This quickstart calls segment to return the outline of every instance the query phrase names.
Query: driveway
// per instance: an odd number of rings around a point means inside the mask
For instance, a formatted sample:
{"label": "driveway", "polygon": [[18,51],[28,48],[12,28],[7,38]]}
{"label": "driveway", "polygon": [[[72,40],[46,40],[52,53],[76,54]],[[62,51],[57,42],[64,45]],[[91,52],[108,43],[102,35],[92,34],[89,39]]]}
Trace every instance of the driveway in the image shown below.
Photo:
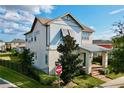
{"label": "driveway", "polygon": [[122,86],[124,86],[124,76],[113,80],[111,80],[101,85],[100,86],[100,87],[107,88],[118,88]]}
{"label": "driveway", "polygon": [[1,78],[0,79],[0,88],[16,88],[17,86],[8,81]]}

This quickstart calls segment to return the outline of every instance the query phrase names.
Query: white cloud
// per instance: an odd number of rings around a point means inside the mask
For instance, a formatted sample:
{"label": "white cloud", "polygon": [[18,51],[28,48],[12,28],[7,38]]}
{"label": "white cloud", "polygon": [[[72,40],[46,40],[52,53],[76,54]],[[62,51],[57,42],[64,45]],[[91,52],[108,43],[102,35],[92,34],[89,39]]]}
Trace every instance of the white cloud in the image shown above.
{"label": "white cloud", "polygon": [[40,10],[45,12],[46,13],[51,13],[54,8],[54,6],[46,5],[42,5],[40,8]]}
{"label": "white cloud", "polygon": [[6,29],[5,28],[4,33],[11,33],[12,29]]}
{"label": "white cloud", "polygon": [[20,18],[19,14],[14,11],[9,11],[5,14],[4,18],[14,20],[20,20]]}
{"label": "white cloud", "polygon": [[114,10],[108,13],[111,15],[116,14],[123,12],[124,12],[124,8],[122,8],[120,9]]}
{"label": "white cloud", "polygon": [[95,27],[94,26],[90,26],[91,29],[95,29]]}
{"label": "white cloud", "polygon": [[6,9],[1,7],[0,8],[0,12],[1,14],[5,14],[6,13]]}
{"label": "white cloud", "polygon": [[5,5],[7,6],[2,6],[2,8],[7,8],[9,10],[15,10],[13,11],[17,10],[16,11],[20,10],[27,11],[34,14],[38,14],[42,12],[48,13],[52,13],[51,12],[54,8],[54,6],[50,5],[12,5],[14,6],[10,5],[9,6]]}
{"label": "white cloud", "polygon": [[2,33],[7,34],[17,34],[21,35],[18,33],[23,33],[30,30],[32,24],[34,19],[34,15],[40,14],[44,12],[45,13],[51,13],[54,8],[54,6],[46,5],[48,6],[43,5],[43,6],[38,5],[36,6],[37,5],[33,6],[28,6],[24,5],[26,6],[9,5],[10,6],[0,6],[0,30],[2,30]]}

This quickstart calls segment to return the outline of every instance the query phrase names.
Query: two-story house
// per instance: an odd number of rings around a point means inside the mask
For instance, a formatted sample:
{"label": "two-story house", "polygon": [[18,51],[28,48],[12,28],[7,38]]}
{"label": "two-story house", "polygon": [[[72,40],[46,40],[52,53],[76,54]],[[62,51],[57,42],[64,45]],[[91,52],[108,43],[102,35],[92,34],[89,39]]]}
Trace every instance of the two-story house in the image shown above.
{"label": "two-story house", "polygon": [[45,71],[46,72],[50,74],[55,74],[55,62],[59,57],[60,54],[56,51],[58,45],[62,42],[62,37],[68,35],[72,36],[80,46],[80,50],[78,50],[80,53],[83,60],[82,65],[82,67],[85,67],[85,70],[87,74],[90,74],[91,72],[91,67],[93,55],[94,52],[102,52],[103,54],[103,66],[106,67],[107,65],[107,58],[108,60],[107,52],[108,50],[99,46],[95,45],[92,44],[92,36],[94,31],[90,28],[82,24],[77,20],[70,14],[69,13],[54,19],[39,18],[35,17],[34,22],[30,31],[26,33],[25,32],[26,42],[26,47],[33,51],[35,55],[34,60],[34,66]]}

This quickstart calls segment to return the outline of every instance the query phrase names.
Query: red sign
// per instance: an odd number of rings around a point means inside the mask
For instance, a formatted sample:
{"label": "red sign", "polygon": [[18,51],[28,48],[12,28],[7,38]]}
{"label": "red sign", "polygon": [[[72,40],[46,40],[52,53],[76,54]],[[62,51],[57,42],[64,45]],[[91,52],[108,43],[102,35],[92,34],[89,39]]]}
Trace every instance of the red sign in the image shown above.
{"label": "red sign", "polygon": [[55,70],[57,75],[61,75],[62,71],[62,67],[63,66],[59,65],[55,67],[57,68]]}

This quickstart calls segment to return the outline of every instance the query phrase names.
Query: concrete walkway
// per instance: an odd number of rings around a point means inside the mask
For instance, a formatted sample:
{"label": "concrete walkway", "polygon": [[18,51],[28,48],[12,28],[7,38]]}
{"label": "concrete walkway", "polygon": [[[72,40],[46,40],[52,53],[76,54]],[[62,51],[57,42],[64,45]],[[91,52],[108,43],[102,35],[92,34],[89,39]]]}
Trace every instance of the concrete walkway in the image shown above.
{"label": "concrete walkway", "polygon": [[8,81],[4,79],[0,78],[0,88],[17,88],[17,86]]}
{"label": "concrete walkway", "polygon": [[101,75],[99,72],[99,70],[103,69],[102,66],[93,64],[92,67],[92,71],[91,75],[94,77],[106,82],[110,81],[111,79],[106,77],[105,75]]}
{"label": "concrete walkway", "polygon": [[107,82],[101,85],[100,86],[100,87],[107,88],[118,88],[122,86],[124,86],[124,76],[119,78],[118,78]]}

